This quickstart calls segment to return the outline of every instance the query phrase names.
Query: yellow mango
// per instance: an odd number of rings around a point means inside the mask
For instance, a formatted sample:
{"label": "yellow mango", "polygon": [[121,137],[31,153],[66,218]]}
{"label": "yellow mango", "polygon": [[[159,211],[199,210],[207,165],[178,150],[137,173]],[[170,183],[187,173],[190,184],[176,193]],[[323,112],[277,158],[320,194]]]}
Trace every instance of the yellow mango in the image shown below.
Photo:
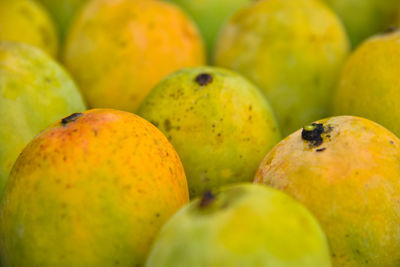
{"label": "yellow mango", "polygon": [[39,5],[34,1],[28,0],[0,0],[0,40],[28,43],[29,44],[40,48],[52,56],[56,56],[58,52],[58,36],[55,27],[51,18],[44,8]]}
{"label": "yellow mango", "polygon": [[341,116],[320,120],[294,133],[282,141],[271,150],[262,163],[255,177],[255,182],[265,184],[278,189],[290,195],[305,205],[318,219],[327,235],[332,252],[333,266],[342,267],[380,266],[381,267],[398,266],[400,261],[400,140],[392,133],[383,127],[367,119],[350,116]]}
{"label": "yellow mango", "polygon": [[53,124],[34,139],[25,149],[19,157],[10,175],[0,207],[0,249],[1,261],[4,266],[29,267],[39,266],[64,267],[139,266],[143,264],[153,239],[165,221],[177,210],[188,202],[188,187],[183,168],[176,152],[163,134],[147,121],[131,113],[114,110],[100,109],[73,114]]}
{"label": "yellow mango", "polygon": [[203,43],[195,27],[186,15],[174,5],[156,0],[137,1],[125,0],[101,0],[89,2],[75,19],[67,38],[63,59],[67,67],[76,79],[85,96],[90,107],[95,108],[113,108],[135,112],[150,89],[166,75],[183,67],[201,65],[205,64],[205,51]]}
{"label": "yellow mango", "polygon": [[342,71],[333,99],[333,111],[335,115],[350,115],[361,116],[377,122],[391,131],[398,136],[400,136],[400,111],[398,101],[400,98],[400,31],[395,31],[389,33],[377,35],[367,40],[352,53],[346,62]]}

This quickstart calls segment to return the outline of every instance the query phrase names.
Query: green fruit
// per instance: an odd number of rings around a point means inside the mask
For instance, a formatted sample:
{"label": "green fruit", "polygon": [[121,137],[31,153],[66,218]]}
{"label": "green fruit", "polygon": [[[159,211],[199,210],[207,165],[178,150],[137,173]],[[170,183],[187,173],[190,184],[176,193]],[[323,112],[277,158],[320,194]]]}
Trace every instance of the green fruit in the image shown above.
{"label": "green fruit", "polygon": [[335,14],[317,0],[269,0],[267,1],[257,1],[252,5],[237,12],[223,29],[216,47],[215,61],[216,65],[231,68],[243,74],[263,90],[277,115],[279,123],[284,135],[287,135],[295,130],[312,121],[328,115],[329,105],[331,101],[331,94],[336,84],[340,69],[349,49],[349,45],[344,29]]}
{"label": "green fruit", "polygon": [[138,114],[155,124],[170,140],[177,151],[183,163],[187,176],[191,198],[198,195],[208,189],[215,188],[225,184],[241,181],[251,181],[256,170],[262,159],[272,146],[280,140],[280,136],[272,110],[260,91],[256,87],[241,76],[228,70],[210,67],[198,67],[196,68],[186,68],[167,77],[152,90],[139,109]]}
{"label": "green fruit", "polygon": [[58,51],[58,39],[56,30],[50,17],[44,9],[34,1],[28,0],[0,0],[0,41],[3,40],[28,43],[40,48],[54,57]]}
{"label": "green fruit", "polygon": [[216,195],[207,192],[201,199],[192,202],[177,213],[165,224],[155,242],[149,256],[146,267],[222,267],[234,267],[238,266],[257,267],[326,267],[331,266],[328,246],[326,238],[317,221],[306,208],[286,195],[269,187],[250,184],[242,184],[225,188]]}
{"label": "green fruit", "polygon": [[342,20],[346,28],[353,47],[356,48],[363,40],[372,35],[388,28],[391,24],[395,23],[395,19],[397,8],[400,8],[400,0],[323,0],[335,11]]}
{"label": "green fruit", "polygon": [[18,158],[10,175],[0,206],[0,253],[3,266],[12,267],[109,267],[113,266],[128,267],[142,266],[149,251],[153,240],[165,221],[190,200],[184,170],[178,156],[165,136],[155,127],[143,119],[131,113],[116,110],[98,109],[73,114],[54,123],[30,142]]}
{"label": "green fruit", "polygon": [[0,197],[12,166],[17,157],[27,143],[36,135],[51,123],[59,118],[74,112],[85,110],[85,105],[77,88],[68,74],[55,61],[40,50],[26,44],[9,42],[0,42],[0,149]]}
{"label": "green fruit", "polygon": [[221,27],[233,14],[236,10],[249,4],[253,1],[251,0],[180,0],[169,0],[175,3],[182,7],[188,14],[192,16],[194,20],[197,24],[201,33],[204,38],[209,55],[213,52],[214,44]]}
{"label": "green fruit", "polygon": [[72,21],[74,17],[79,10],[83,5],[85,3],[89,0],[36,0],[47,8],[57,24],[59,31],[61,40],[63,40]]}
{"label": "green fruit", "polygon": [[400,32],[395,32],[377,36],[365,42],[350,56],[343,69],[339,84],[334,97],[333,104],[334,113],[338,115],[356,115],[368,118],[379,123],[390,130],[398,136],[400,136],[400,111],[398,101],[400,98],[400,76],[399,72],[400,60]]}

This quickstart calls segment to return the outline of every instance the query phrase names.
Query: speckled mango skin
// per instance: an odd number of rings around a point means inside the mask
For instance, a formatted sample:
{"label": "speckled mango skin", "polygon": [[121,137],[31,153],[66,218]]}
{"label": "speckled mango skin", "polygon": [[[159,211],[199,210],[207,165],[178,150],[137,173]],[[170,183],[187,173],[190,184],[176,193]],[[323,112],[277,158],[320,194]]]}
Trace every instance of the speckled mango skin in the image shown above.
{"label": "speckled mango skin", "polygon": [[266,95],[277,115],[279,125],[284,137],[306,124],[329,115],[332,91],[336,85],[340,70],[349,50],[349,43],[344,29],[341,23],[334,13],[317,0],[269,0],[267,1],[257,1],[235,13],[221,31],[216,47],[215,58],[215,65],[233,69],[242,74],[261,88]]}
{"label": "speckled mango skin", "polygon": [[60,38],[62,40],[64,40],[66,34],[69,27],[75,16],[80,9],[88,0],[36,0],[39,2],[49,11],[58,27]]}
{"label": "speckled mango skin", "polygon": [[68,73],[49,56],[35,47],[26,44],[2,41],[0,45],[0,196],[1,196],[8,176],[13,164],[22,150],[34,136],[56,120],[71,113],[85,110],[86,106],[80,93]]}
{"label": "speckled mango skin", "polygon": [[[280,139],[280,133],[273,113],[267,101],[257,87],[238,74],[224,69],[212,67],[196,67],[183,69],[167,77],[152,90],[139,109],[138,114],[156,125],[169,139],[179,154],[185,168],[191,197],[201,194],[206,190],[230,183],[244,181],[251,181],[258,166],[264,156]],[[201,86],[195,79],[202,74],[211,75],[212,82]]]}
{"label": "speckled mango skin", "polygon": [[210,204],[204,205],[198,198],[177,212],[165,225],[154,243],[145,267],[222,267],[246,267],[331,267],[331,262],[327,240],[317,221],[306,208],[285,194],[269,187],[252,184],[248,183],[226,187],[217,194]]}
{"label": "speckled mango skin", "polygon": [[390,130],[398,136],[400,136],[400,112],[398,100],[400,99],[400,75],[399,71],[400,59],[400,31],[379,35],[371,38],[365,42],[355,51],[349,57],[343,69],[333,100],[333,111],[335,115],[355,115],[364,117],[375,121]]}
{"label": "speckled mango skin", "polygon": [[385,30],[390,26],[395,24],[396,11],[400,6],[400,2],[397,0],[322,0],[336,12],[343,22],[345,26],[353,48],[355,48],[367,38],[377,33]]}
{"label": "speckled mango skin", "polygon": [[348,116],[339,116],[318,121],[326,128],[332,127],[332,130],[322,134],[323,143],[317,147],[310,147],[310,143],[301,137],[301,130],[294,133],[276,145],[266,157],[260,167],[255,177],[255,182],[265,184],[283,191],[302,203],[316,216],[327,235],[332,253],[333,265],[339,267],[380,266],[384,267],[399,266],[400,262],[400,192],[400,140],[393,134],[378,124],[363,118]]}
{"label": "speckled mango skin", "polygon": [[188,201],[188,190],[184,171],[178,156],[169,142],[154,126],[136,115],[122,111],[106,110],[88,110],[75,120],[64,124],[59,120],[38,136],[27,146],[18,159],[11,173],[0,208],[0,252],[3,266],[18,267],[75,266],[79,267],[104,266],[142,266],[152,241],[159,229],[170,216]]}
{"label": "speckled mango skin", "polygon": [[206,44],[208,55],[209,53],[210,59],[214,49],[214,44],[217,37],[221,28],[226,21],[240,8],[250,4],[252,0],[182,0],[168,0],[171,2],[175,3],[184,9],[193,19],[197,24],[204,38]]}
{"label": "speckled mango skin", "polygon": [[52,56],[56,56],[58,51],[58,38],[56,29],[51,18],[44,8],[36,3],[35,1],[27,0],[0,0],[0,41],[4,40],[8,41],[23,42],[37,47],[45,51]]}
{"label": "speckled mango skin", "polygon": [[166,2],[155,0],[138,1],[124,0],[100,0],[91,2],[85,6],[74,22],[67,40],[63,60],[76,79],[86,98],[90,107],[95,108],[114,108],[132,112],[136,112],[140,104],[151,88],[165,76],[183,67],[197,66],[205,64],[205,53],[203,43],[194,25],[184,13],[176,6]]}

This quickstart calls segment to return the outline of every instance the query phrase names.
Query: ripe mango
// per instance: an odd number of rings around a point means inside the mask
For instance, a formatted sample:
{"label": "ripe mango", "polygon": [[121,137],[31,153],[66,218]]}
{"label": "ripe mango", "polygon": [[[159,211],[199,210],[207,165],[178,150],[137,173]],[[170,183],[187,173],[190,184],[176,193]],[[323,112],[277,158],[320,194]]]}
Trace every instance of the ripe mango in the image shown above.
{"label": "ripe mango", "polygon": [[135,112],[144,98],[153,86],[166,75],[183,67],[203,65],[205,60],[205,53],[203,43],[195,27],[186,15],[176,6],[166,2],[155,0],[138,1],[126,0],[99,0],[88,3],[75,19],[66,42],[66,48],[63,55],[63,61],[76,79],[86,98],[90,107],[101,108],[113,108]]}
{"label": "ripe mango", "polygon": [[183,168],[177,154],[166,138],[150,123],[131,113],[114,110],[91,110],[81,113],[75,113],[53,124],[30,142],[19,157],[11,173],[0,207],[0,253],[3,266],[18,267],[61,267],[142,266],[153,239],[164,222],[177,210],[188,201],[188,188]]}
{"label": "ripe mango", "polygon": [[203,195],[202,199],[196,199],[177,213],[165,224],[155,242],[149,256],[146,267],[237,267],[241,266],[258,267],[330,267],[331,263],[329,249],[325,235],[317,221],[305,207],[285,194],[269,187],[256,185],[248,183],[225,187],[216,194],[209,192]]}
{"label": "ripe mango", "polygon": [[88,0],[36,0],[39,2],[46,8],[52,16],[58,27],[60,39],[63,41],[72,21],[76,14],[80,9]]}
{"label": "ripe mango", "polygon": [[341,23],[334,13],[319,1],[315,0],[270,0],[266,1],[257,1],[251,5],[236,12],[222,30],[216,46],[215,59],[216,65],[233,69],[242,74],[261,88],[267,97],[277,115],[279,124],[284,136],[289,134],[306,124],[328,115],[332,93],[339,75],[340,70],[349,50],[349,43],[344,29]]}
{"label": "ripe mango", "polygon": [[183,69],[167,77],[152,90],[139,109],[138,114],[156,125],[171,141],[182,160],[187,175],[191,197],[195,197],[208,189],[216,188],[222,185],[243,181],[251,181],[258,166],[264,156],[280,139],[280,135],[273,111],[259,89],[240,75],[231,71],[219,68],[209,67],[196,67]]}
{"label": "ripe mango", "polygon": [[322,0],[325,2],[335,11],[342,20],[345,26],[353,48],[355,48],[363,41],[367,38],[384,30],[392,25],[395,25],[395,20],[398,8],[400,8],[400,0]]}
{"label": "ripe mango", "polygon": [[400,137],[400,112],[398,99],[400,99],[400,31],[395,32],[378,35],[371,38],[366,41],[351,54],[344,67],[333,100],[333,111],[335,115],[355,115],[364,117],[370,119],[379,123]]}
{"label": "ripe mango", "polygon": [[181,0],[168,0],[171,2],[175,3],[184,9],[193,19],[197,24],[201,33],[204,38],[209,56],[213,53],[215,41],[221,28],[226,21],[240,8],[249,4],[253,1],[251,0]]}
{"label": "ripe mango", "polygon": [[255,183],[262,183],[283,191],[302,203],[316,216],[327,235],[332,252],[333,266],[341,267],[398,266],[400,261],[400,140],[392,133],[383,127],[367,119],[349,116],[341,116],[320,120],[297,131],[276,145],[266,157],[260,166],[255,178]]}
{"label": "ripe mango", "polygon": [[0,156],[0,197],[12,166],[20,153],[27,143],[36,135],[50,124],[59,118],[74,112],[82,111],[86,109],[85,104],[79,91],[75,84],[65,70],[49,56],[42,51],[32,46],[26,44],[2,41],[0,45]]}
{"label": "ripe mango", "polygon": [[45,9],[34,1],[28,0],[0,0],[0,41],[3,40],[28,43],[40,48],[53,56],[56,56],[58,52],[58,38],[56,29],[51,18]]}

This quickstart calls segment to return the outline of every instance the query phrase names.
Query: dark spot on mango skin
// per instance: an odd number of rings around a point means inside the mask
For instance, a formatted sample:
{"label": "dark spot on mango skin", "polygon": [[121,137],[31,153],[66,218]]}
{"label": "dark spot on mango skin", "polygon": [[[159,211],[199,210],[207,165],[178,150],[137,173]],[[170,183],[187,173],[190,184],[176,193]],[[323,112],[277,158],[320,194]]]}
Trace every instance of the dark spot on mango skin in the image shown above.
{"label": "dark spot on mango skin", "polygon": [[385,30],[384,29],[383,34],[389,34],[399,31],[399,27],[392,25],[390,26]]}
{"label": "dark spot on mango skin", "polygon": [[326,150],[325,146],[324,148],[316,149],[316,152],[322,152]]}
{"label": "dark spot on mango skin", "polygon": [[317,147],[322,144],[323,140],[321,134],[324,133],[324,129],[323,124],[312,123],[311,125],[307,125],[303,127],[302,134],[302,139],[307,141],[310,142],[313,147]]}
{"label": "dark spot on mango skin", "polygon": [[62,119],[61,122],[64,126],[69,123],[75,121],[84,114],[81,113],[74,113]]}
{"label": "dark spot on mango skin", "polygon": [[206,190],[208,191],[205,191],[200,201],[199,206],[202,208],[204,208],[210,205],[216,198],[216,197],[210,190]]}
{"label": "dark spot on mango skin", "polygon": [[199,84],[200,86],[204,86],[209,84],[213,81],[213,77],[209,74],[207,73],[204,73],[197,75],[195,79],[195,82]]}
{"label": "dark spot on mango skin", "polygon": [[171,123],[169,119],[166,119],[164,122],[164,127],[166,131],[170,131],[172,128]]}

